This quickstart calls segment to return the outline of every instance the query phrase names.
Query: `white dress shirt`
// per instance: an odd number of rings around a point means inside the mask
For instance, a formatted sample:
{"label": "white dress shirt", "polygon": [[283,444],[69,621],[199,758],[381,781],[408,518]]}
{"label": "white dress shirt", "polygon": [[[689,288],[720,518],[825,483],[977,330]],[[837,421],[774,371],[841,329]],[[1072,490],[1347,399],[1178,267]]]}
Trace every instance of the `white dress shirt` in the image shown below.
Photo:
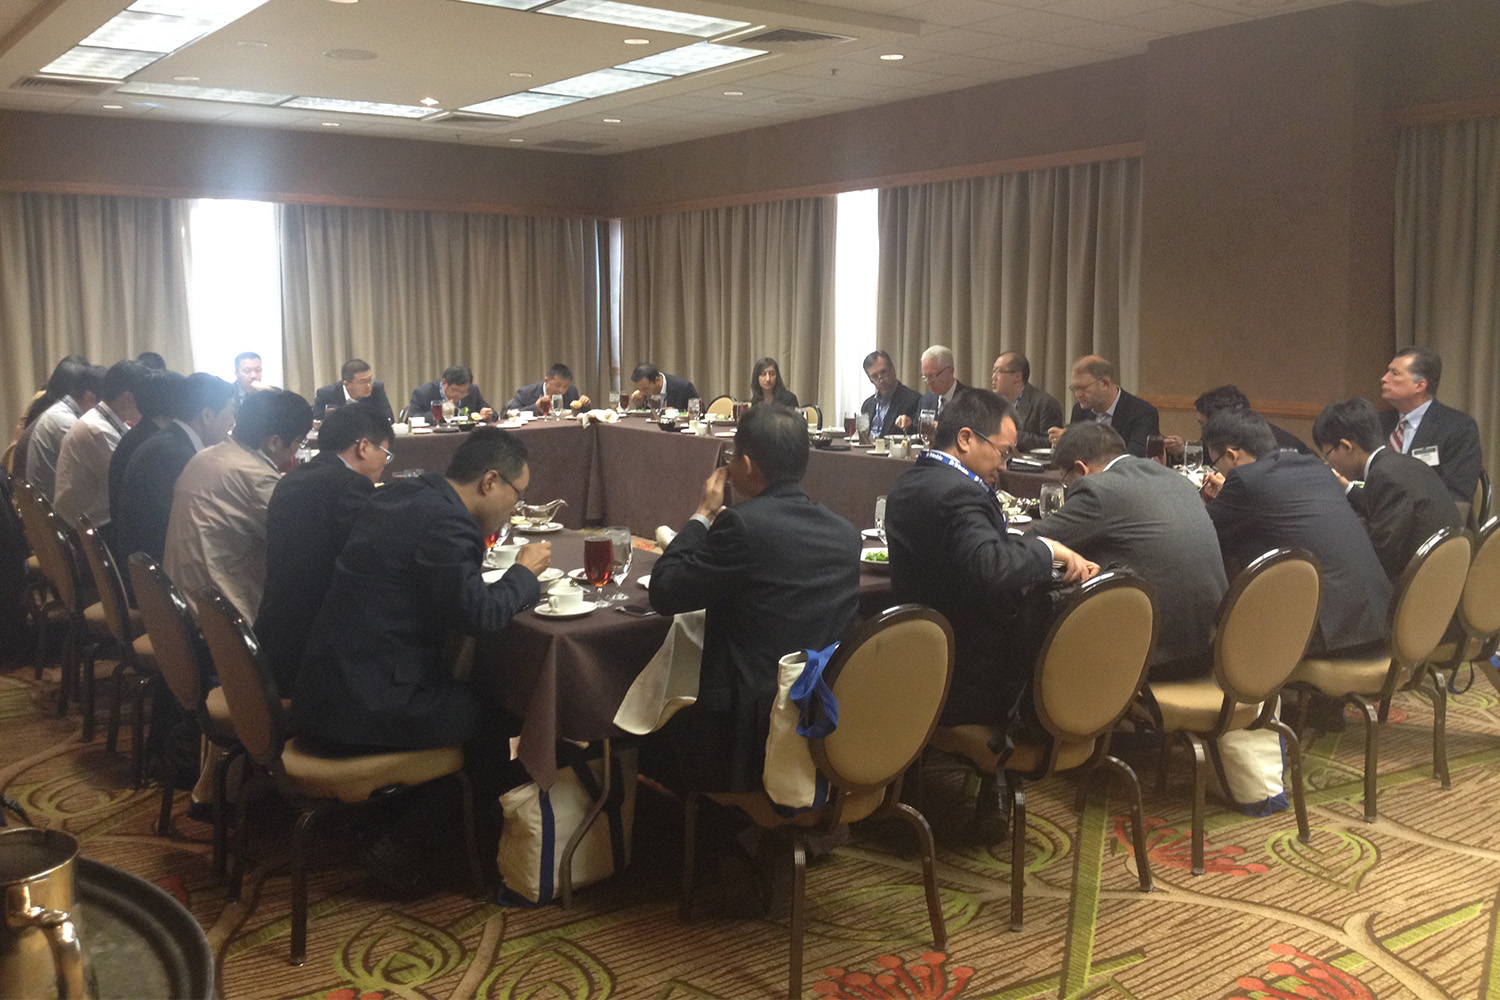
{"label": "white dress shirt", "polygon": [[108,477],[111,458],[128,426],[106,403],[100,402],[80,418],[64,437],[57,462],[53,505],[56,512],[70,526],[77,528],[79,516],[86,514],[97,528],[110,522]]}
{"label": "white dress shirt", "polygon": [[66,396],[42,413],[35,422],[27,454],[27,480],[50,502],[55,498],[56,469],[63,439],[80,418],[81,410],[71,396]]}

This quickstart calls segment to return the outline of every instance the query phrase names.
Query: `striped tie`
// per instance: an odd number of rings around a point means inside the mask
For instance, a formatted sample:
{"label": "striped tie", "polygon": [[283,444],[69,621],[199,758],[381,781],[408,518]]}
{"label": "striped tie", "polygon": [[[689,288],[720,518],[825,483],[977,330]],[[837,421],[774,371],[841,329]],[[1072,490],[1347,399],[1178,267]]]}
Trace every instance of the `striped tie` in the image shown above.
{"label": "striped tie", "polygon": [[1389,445],[1391,450],[1399,453],[1403,453],[1404,437],[1406,422],[1405,417],[1397,423],[1389,439]]}

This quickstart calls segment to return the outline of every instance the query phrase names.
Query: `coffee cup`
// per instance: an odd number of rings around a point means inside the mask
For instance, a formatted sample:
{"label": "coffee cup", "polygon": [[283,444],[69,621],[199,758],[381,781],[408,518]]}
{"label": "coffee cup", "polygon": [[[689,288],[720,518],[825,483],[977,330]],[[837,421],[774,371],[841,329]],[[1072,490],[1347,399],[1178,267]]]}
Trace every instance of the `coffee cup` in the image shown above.
{"label": "coffee cup", "polygon": [[584,600],[584,591],[570,580],[564,580],[554,585],[548,592],[549,609],[554,613],[561,614],[577,612],[583,610]]}
{"label": "coffee cup", "polygon": [[408,424],[399,422],[392,425],[392,434],[397,437],[404,436],[410,433],[410,427]]}
{"label": "coffee cup", "polygon": [[889,441],[885,438],[881,437],[874,440],[873,445],[873,454],[884,455],[889,453]]}
{"label": "coffee cup", "polygon": [[517,556],[522,545],[517,543],[507,543],[493,546],[486,557],[486,564],[494,568],[507,569],[515,564]]}

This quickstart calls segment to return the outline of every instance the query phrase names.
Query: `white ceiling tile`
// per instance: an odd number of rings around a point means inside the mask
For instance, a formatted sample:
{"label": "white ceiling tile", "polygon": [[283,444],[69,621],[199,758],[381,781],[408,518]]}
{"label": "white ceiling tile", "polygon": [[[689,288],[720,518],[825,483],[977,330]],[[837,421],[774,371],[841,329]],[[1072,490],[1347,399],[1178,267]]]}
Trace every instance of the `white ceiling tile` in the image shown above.
{"label": "white ceiling tile", "polygon": [[990,34],[966,30],[949,29],[930,33],[925,33],[909,43],[909,47],[931,52],[965,54],[972,53],[991,46],[995,43],[995,38]]}
{"label": "white ceiling tile", "polygon": [[1082,57],[1080,62],[1101,61],[1101,53],[1060,45],[1046,41],[1030,39],[1002,43],[987,51],[984,55],[1006,62],[1031,62],[1042,63],[1053,59]]}
{"label": "white ceiling tile", "polygon": [[1133,14],[1172,6],[1180,0],[1055,0],[1046,6],[1048,12],[1072,16],[1099,21],[1114,21]]}
{"label": "white ceiling tile", "polygon": [[1159,32],[1164,35],[1186,33],[1242,22],[1248,19],[1246,15],[1205,6],[1197,3],[1184,3],[1171,7],[1142,12],[1122,18],[1119,23],[1147,30]]}
{"label": "white ceiling tile", "polygon": [[997,12],[1006,10],[1003,5],[983,0],[925,0],[900,10],[901,16],[920,20],[927,23],[951,26],[960,26],[994,18]]}
{"label": "white ceiling tile", "polygon": [[1017,10],[1002,17],[970,25],[973,29],[1010,38],[1018,39],[1039,37],[1090,24],[1088,20],[1052,13],[1046,10]]}
{"label": "white ceiling tile", "polygon": [[1146,43],[1161,36],[1157,33],[1130,26],[1116,24],[1094,23],[1043,36],[1045,41],[1082,48],[1109,51],[1144,51]]}

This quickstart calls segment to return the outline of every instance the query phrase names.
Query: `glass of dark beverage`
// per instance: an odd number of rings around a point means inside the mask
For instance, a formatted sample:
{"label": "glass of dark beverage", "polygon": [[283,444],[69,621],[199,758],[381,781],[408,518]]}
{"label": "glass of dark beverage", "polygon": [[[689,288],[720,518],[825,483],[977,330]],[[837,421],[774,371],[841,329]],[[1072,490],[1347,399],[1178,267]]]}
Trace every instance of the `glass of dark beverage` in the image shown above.
{"label": "glass of dark beverage", "polygon": [[539,417],[545,417],[550,414],[552,401],[549,395],[543,394],[535,401],[535,411]]}
{"label": "glass of dark beverage", "polygon": [[922,409],[919,414],[919,433],[925,445],[930,448],[935,438],[938,414],[936,410]]}
{"label": "glass of dark beverage", "polygon": [[664,395],[656,392],[647,397],[647,401],[650,419],[654,422],[659,422],[664,403]]}
{"label": "glass of dark beverage", "polygon": [[440,400],[431,403],[431,418],[433,426],[443,423],[443,402]]}
{"label": "glass of dark beverage", "polygon": [[853,439],[856,434],[856,414],[851,412],[844,415],[844,429],[846,438]]}
{"label": "glass of dark beverage", "polygon": [[1161,435],[1149,435],[1146,440],[1146,457],[1159,463],[1165,465],[1166,459],[1165,438]]}
{"label": "glass of dark beverage", "polygon": [[614,544],[606,534],[586,538],[584,545],[585,577],[594,588],[597,596],[601,594],[605,586],[610,582],[614,563]]}

